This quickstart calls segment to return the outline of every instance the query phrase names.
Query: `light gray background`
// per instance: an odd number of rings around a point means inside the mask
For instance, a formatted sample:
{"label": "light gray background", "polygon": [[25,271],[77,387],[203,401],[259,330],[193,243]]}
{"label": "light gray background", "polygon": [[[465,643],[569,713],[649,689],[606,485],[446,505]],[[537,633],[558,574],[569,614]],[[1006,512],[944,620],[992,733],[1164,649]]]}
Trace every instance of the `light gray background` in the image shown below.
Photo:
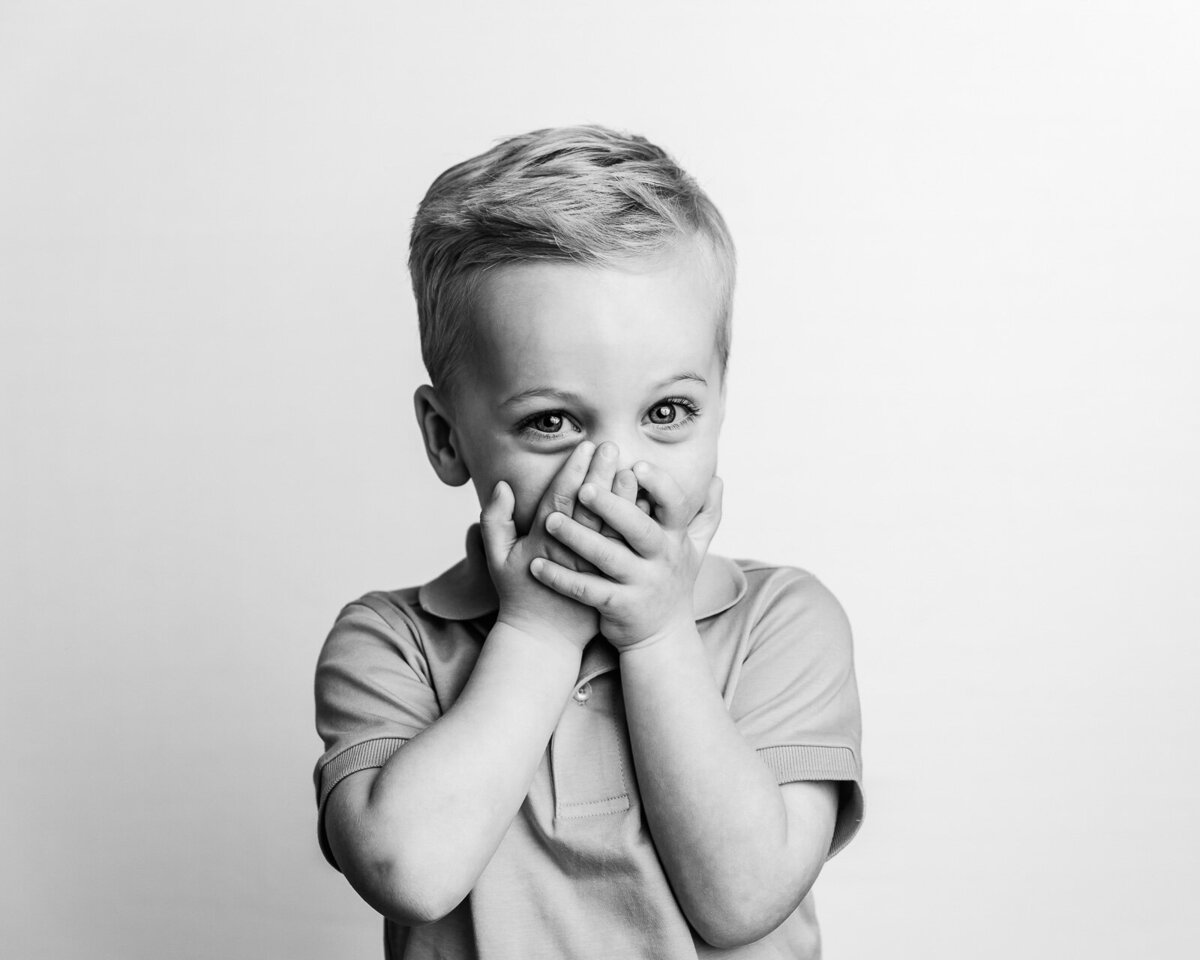
{"label": "light gray background", "polygon": [[728,513],[716,550],[808,566],[838,593],[854,621],[866,730],[867,826],[817,886],[829,958],[1195,957],[1194,899],[1200,893],[1197,724],[1200,224],[1197,9],[1193,3],[441,3],[0,3],[0,369],[3,406],[0,938],[6,956],[36,958],[379,958],[378,921],[316,851],[310,772],[320,748],[311,723],[311,667],[339,605],[367,590],[419,582],[454,560],[475,506],[467,492],[440,487],[422,457],[408,399],[422,378],[404,258],[409,220],[424,188],[447,165],[532,127],[592,120],[643,132],[668,147],[707,187],[734,228],[742,264],[723,462]]}

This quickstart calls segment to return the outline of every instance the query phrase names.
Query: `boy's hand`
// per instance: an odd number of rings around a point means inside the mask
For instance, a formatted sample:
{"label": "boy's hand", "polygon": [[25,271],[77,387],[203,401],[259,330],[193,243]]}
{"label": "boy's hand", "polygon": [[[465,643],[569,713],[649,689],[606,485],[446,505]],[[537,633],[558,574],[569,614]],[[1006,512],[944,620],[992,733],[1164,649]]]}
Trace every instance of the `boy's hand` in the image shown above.
{"label": "boy's hand", "polygon": [[573,569],[552,557],[535,561],[530,570],[538,580],[561,595],[595,608],[599,612],[601,633],[622,651],[648,644],[683,625],[694,624],[693,595],[696,573],[720,522],[722,483],[713,477],[704,503],[696,514],[689,510],[683,491],[665,471],[641,461],[634,466],[635,482],[647,491],[655,504],[654,516],[647,515],[627,494],[631,478],[619,473],[613,485],[621,494],[588,481],[579,489],[579,500],[622,539],[613,539],[572,519],[565,511],[550,513],[545,527],[564,546],[597,569],[595,573]]}
{"label": "boy's hand", "polygon": [[510,486],[501,480],[481,513],[481,530],[490,573],[500,599],[498,621],[535,636],[564,639],[581,649],[598,631],[598,617],[595,610],[546,588],[530,576],[530,562],[536,557],[549,557],[569,571],[588,567],[546,533],[545,520],[556,511],[576,515],[579,527],[593,533],[601,528],[602,521],[577,503],[577,493],[584,482],[608,489],[615,479],[616,451],[611,444],[603,445],[598,453],[590,442],[582,442],[572,452],[541,498],[527,535],[518,538],[513,518],[515,500]]}

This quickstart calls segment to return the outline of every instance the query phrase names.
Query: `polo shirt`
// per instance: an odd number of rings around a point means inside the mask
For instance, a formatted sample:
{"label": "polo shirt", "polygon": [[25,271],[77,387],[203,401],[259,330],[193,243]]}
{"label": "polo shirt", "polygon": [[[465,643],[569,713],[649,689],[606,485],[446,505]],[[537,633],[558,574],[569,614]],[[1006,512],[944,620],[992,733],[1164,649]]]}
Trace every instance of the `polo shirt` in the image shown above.
{"label": "polo shirt", "polygon": [[[622,700],[618,654],[601,636],[586,646],[575,688],[564,709],[523,804],[469,896],[444,919],[411,929],[385,919],[385,955],[391,960],[570,960],[580,958],[675,960],[716,957],[750,960],[820,957],[820,937],[811,893],[776,930],[753,944],[726,950],[712,948],[695,936],[672,893],[643,816]],[[694,600],[697,627],[718,688],[737,728],[781,784],[806,780],[839,781],[839,809],[829,857],[844,847],[858,829],[863,809],[860,754],[861,724],[849,625],[835,597],[805,570],[708,555],[697,577]],[[451,707],[464,687],[495,618],[498,601],[487,570],[477,526],[470,528],[466,558],[424,586],[369,594],[343,608],[319,656],[315,683],[317,728],[326,748],[315,769],[319,841],[325,857],[337,868],[322,825],[326,800],[342,779],[359,770],[378,767]]]}

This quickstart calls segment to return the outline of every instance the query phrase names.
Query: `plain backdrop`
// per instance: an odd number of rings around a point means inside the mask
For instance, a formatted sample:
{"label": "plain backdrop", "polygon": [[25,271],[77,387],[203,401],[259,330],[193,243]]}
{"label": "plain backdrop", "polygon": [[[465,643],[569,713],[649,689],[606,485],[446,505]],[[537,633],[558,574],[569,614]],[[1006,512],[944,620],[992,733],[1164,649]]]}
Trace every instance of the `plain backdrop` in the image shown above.
{"label": "plain backdrop", "polygon": [[1200,892],[1197,680],[1200,675],[1200,269],[1200,14],[1193,3],[1016,2],[182,3],[0,0],[0,311],[2,318],[0,909],[0,953],[28,960],[380,958],[380,922],[317,852],[311,770],[321,748],[312,726],[311,677],[317,651],[339,606],[367,590],[419,583],[455,560],[476,506],[468,490],[440,487],[420,450],[409,397],[423,380],[405,261],[410,216],[434,175],[505,136],[549,125],[595,121],[650,135],[694,173],[728,217],[741,262],[723,463],[727,515],[714,550],[808,567],[838,594],[853,621],[864,714],[867,820],[857,840],[828,866],[816,887],[828,958],[1196,957],[1195,899]]}

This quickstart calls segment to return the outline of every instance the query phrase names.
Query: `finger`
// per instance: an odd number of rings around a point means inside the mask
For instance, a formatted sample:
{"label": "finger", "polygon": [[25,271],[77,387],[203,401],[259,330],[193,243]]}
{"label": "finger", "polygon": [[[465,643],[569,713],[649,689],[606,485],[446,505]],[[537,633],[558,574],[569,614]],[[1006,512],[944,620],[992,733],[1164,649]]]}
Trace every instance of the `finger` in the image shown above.
{"label": "finger", "polygon": [[597,574],[583,573],[571,570],[552,561],[538,557],[531,562],[530,572],[539,582],[565,597],[597,609],[607,607],[614,598],[616,586],[613,582]]}
{"label": "finger", "polygon": [[647,558],[656,555],[663,542],[663,532],[657,523],[634,503],[619,497],[610,491],[598,489],[590,484],[585,484],[580,489],[579,496],[582,501],[618,534],[639,555]]}
{"label": "finger", "polygon": [[503,566],[517,538],[513,513],[515,506],[515,498],[509,485],[503,481],[499,481],[494,488],[491,496],[480,514],[481,534],[487,559],[490,567],[497,569]]}
{"label": "finger", "polygon": [[[607,489],[613,485],[616,471],[618,452],[617,445],[606,440],[597,447],[589,465],[584,479],[585,483],[592,483],[603,489]],[[576,502],[573,516],[575,520],[593,530],[601,530],[602,522],[590,509]]]}
{"label": "finger", "polygon": [[629,549],[621,542],[605,535],[559,513],[554,513],[547,518],[546,527],[552,536],[576,555],[586,561],[602,573],[618,581],[627,582],[632,573],[636,559]]}
{"label": "finger", "polygon": [[711,479],[703,506],[688,527],[688,535],[700,556],[705,555],[719,525],[722,515],[723,491],[723,481],[715,476]]}
{"label": "finger", "polygon": [[589,441],[582,441],[576,446],[553,479],[539,502],[535,518],[535,528],[538,523],[544,522],[546,516],[555,511],[571,515],[573,511],[578,490],[583,481],[594,452],[594,445]]}
{"label": "finger", "polygon": [[692,518],[692,514],[688,508],[686,495],[674,478],[663,469],[645,461],[640,461],[632,467],[640,485],[654,503],[654,513],[657,520],[669,529],[684,530]]}
{"label": "finger", "polygon": [[636,501],[638,488],[636,477],[631,469],[625,468],[616,474],[612,487],[614,495],[631,502]]}
{"label": "finger", "polygon": [[[614,495],[628,501],[636,503],[638,490],[637,480],[631,469],[626,468],[617,472],[612,485],[612,491]],[[613,528],[607,524],[602,524],[601,533],[609,537],[615,537],[619,536]]]}

